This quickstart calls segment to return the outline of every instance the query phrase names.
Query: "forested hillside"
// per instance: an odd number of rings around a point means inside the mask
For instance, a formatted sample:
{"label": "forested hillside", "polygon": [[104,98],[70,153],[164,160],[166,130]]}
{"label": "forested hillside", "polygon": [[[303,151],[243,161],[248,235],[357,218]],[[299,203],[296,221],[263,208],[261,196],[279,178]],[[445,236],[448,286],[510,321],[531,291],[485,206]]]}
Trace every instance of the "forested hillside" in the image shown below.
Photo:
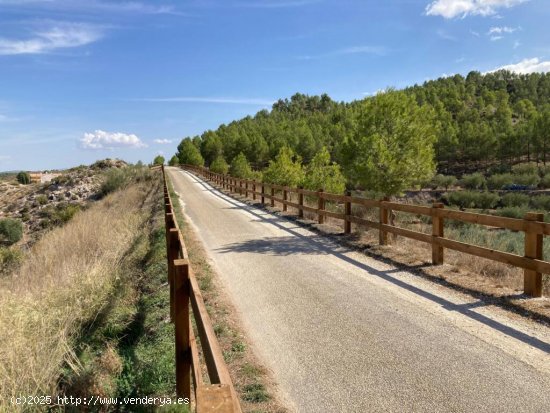
{"label": "forested hillside", "polygon": [[199,136],[185,138],[178,147],[178,153],[170,162],[212,165],[225,169],[241,152],[255,170],[264,169],[286,146],[292,150],[287,155],[295,162],[309,164],[324,147],[329,151],[331,161],[341,166],[348,184],[372,183],[374,179],[386,181],[397,173],[411,175],[417,168],[420,172],[404,185],[414,184],[430,178],[436,172],[459,174],[490,168],[495,172],[505,172],[515,163],[522,160],[546,163],[550,146],[550,73],[522,75],[504,71],[489,74],[470,73],[465,77],[458,75],[439,79],[410,87],[402,91],[388,90],[375,96],[348,103],[333,101],[328,95],[312,96],[296,94],[289,99],[279,100],[273,106],[271,111],[264,110]]}

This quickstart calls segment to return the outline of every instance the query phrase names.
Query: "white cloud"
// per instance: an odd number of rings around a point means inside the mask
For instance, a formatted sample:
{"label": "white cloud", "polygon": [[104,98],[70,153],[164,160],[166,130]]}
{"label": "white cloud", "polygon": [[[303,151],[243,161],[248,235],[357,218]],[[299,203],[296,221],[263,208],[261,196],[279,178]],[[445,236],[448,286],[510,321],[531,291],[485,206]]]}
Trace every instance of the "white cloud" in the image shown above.
{"label": "white cloud", "polygon": [[258,8],[282,8],[297,7],[306,6],[312,4],[318,3],[322,0],[288,0],[284,1],[278,0],[253,0],[255,1],[237,3],[236,5],[237,7]]}
{"label": "white cloud", "polygon": [[509,33],[513,33],[519,29],[519,26],[518,28],[514,28],[506,26],[501,26],[503,27],[491,27],[489,31],[488,30],[488,35],[497,34]]}
{"label": "white cloud", "polygon": [[85,149],[104,149],[127,148],[140,148],[148,146],[142,142],[135,134],[128,134],[117,132],[108,132],[100,130],[97,130],[92,133],[85,133],[80,140],[81,146]]}
{"label": "white cloud", "polygon": [[506,65],[502,66],[488,72],[486,73],[491,73],[500,70],[506,70],[512,72],[523,74],[526,74],[538,72],[542,73],[546,72],[550,72],[550,61],[541,61],[537,58],[532,58],[530,59],[525,59],[519,62],[514,64]]}
{"label": "white cloud", "polygon": [[479,15],[484,16],[495,15],[498,9],[503,8],[509,8],[530,0],[434,0],[426,8],[426,15],[441,16],[447,19],[458,17],[465,17],[469,15]]}
{"label": "white cloud", "polygon": [[34,32],[33,37],[25,40],[0,38],[0,55],[40,54],[51,52],[57,49],[79,47],[99,40],[102,36],[102,30],[98,27],[87,24],[67,23],[57,23],[51,25],[46,29]]}
{"label": "white cloud", "polygon": [[66,1],[44,0],[0,0],[0,6],[26,8],[61,11],[86,12],[107,12],[124,13],[147,14],[180,14],[172,5],[152,5],[141,2],[133,1],[129,1],[109,2],[97,0],[78,0]]}
{"label": "white cloud", "polygon": [[166,139],[154,139],[154,143],[161,144],[169,144],[173,142],[172,140]]}
{"label": "white cloud", "polygon": [[491,36],[490,39],[492,41],[497,41],[502,39],[504,37],[502,36]]}
{"label": "white cloud", "polygon": [[344,55],[363,54],[372,54],[381,56],[387,54],[387,49],[383,47],[379,46],[354,46],[331,51],[326,53],[315,55],[307,55],[298,57],[298,59],[303,60],[309,60],[340,56]]}
{"label": "white cloud", "polygon": [[276,100],[272,100],[257,98],[244,98],[222,97],[201,97],[183,96],[181,97],[150,98],[132,99],[134,101],[150,102],[169,103],[204,103],[227,104],[253,105],[262,106],[271,106]]}

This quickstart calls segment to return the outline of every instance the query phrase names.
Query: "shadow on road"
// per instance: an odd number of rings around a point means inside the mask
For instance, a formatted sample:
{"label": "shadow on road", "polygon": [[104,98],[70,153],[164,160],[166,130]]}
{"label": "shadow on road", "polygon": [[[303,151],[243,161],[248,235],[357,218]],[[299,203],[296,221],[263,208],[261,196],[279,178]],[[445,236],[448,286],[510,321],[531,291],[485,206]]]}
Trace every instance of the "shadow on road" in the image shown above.
{"label": "shadow on road", "polygon": [[[255,207],[239,202],[217,190],[201,179],[192,174],[185,172],[194,182],[199,184],[207,191],[219,198],[233,205],[233,209],[244,210],[259,220],[273,225],[280,229],[289,233],[288,237],[249,241],[227,245],[219,251],[226,253],[231,252],[253,252],[285,255],[298,254],[317,254],[332,255],[369,273],[406,290],[437,303],[449,311],[455,311],[531,346],[550,354],[550,344],[476,312],[471,309],[490,305],[481,300],[474,303],[456,304],[397,278],[391,274],[405,270],[394,269],[383,272],[344,254],[353,251],[337,244],[323,236],[306,236],[279,223],[288,221],[268,213],[263,213]],[[291,243],[290,239],[295,237],[296,241]],[[284,241],[279,246],[279,240]]]}

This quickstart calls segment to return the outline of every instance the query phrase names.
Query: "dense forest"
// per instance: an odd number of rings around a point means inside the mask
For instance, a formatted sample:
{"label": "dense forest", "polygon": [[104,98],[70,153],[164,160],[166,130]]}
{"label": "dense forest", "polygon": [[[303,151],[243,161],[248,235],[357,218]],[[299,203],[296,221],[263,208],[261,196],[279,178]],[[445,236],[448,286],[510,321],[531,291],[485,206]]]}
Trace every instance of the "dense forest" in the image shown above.
{"label": "dense forest", "polygon": [[[458,75],[433,80],[398,91],[389,89],[374,96],[348,103],[333,101],[328,95],[314,96],[296,94],[290,98],[277,101],[272,108],[205,132],[201,135],[183,139],[172,162],[213,165],[223,172],[241,153],[240,162],[245,158],[254,170],[265,170],[284,152],[289,161],[307,165],[315,159],[318,164],[329,155],[324,164],[327,168],[339,165],[348,185],[376,187],[394,179],[396,175],[409,175],[410,179],[385,192],[393,192],[429,179],[437,172],[460,175],[465,172],[481,171],[506,172],[516,163],[523,161],[534,161],[546,164],[550,149],[550,74],[533,73],[526,75],[500,71],[487,74],[472,71],[465,77]],[[340,174],[332,169],[331,174]]]}

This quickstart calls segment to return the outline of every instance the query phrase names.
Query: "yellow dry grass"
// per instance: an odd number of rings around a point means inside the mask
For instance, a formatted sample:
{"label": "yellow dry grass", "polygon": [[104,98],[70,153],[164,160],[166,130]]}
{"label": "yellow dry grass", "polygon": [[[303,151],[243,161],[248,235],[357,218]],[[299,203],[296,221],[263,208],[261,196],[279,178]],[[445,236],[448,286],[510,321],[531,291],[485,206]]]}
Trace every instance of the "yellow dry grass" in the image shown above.
{"label": "yellow dry grass", "polygon": [[75,369],[79,368],[77,359],[72,351],[72,345],[80,333],[82,325],[94,319],[108,301],[119,271],[118,267],[138,235],[145,216],[140,208],[146,197],[145,186],[132,186],[124,190],[112,194],[86,211],[76,215],[68,224],[45,235],[34,247],[32,253],[17,272],[0,283],[0,411],[29,411],[28,407],[12,405],[10,399],[15,396],[55,395],[61,370],[67,364]]}

